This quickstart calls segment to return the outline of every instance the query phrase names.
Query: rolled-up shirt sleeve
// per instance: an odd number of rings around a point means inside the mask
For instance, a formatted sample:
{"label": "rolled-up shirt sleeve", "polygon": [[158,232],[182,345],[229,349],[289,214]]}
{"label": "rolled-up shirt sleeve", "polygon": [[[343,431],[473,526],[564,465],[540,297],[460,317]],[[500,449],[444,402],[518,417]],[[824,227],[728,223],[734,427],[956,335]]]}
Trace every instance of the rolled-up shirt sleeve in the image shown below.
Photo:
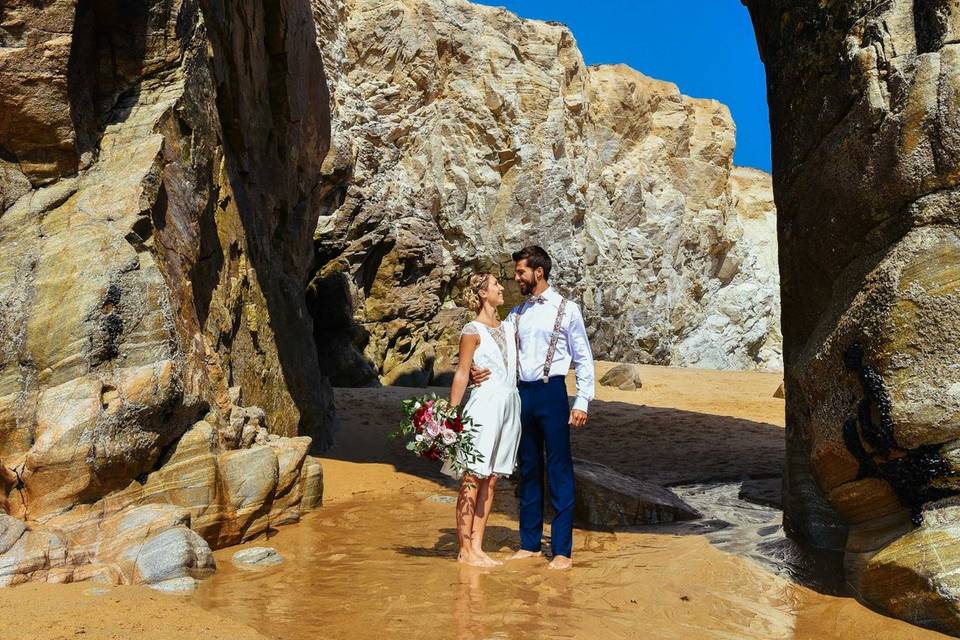
{"label": "rolled-up shirt sleeve", "polygon": [[587,412],[590,401],[594,399],[595,389],[595,375],[593,357],[582,314],[578,305],[574,304],[570,322],[567,329],[568,333],[568,341],[575,370],[577,392],[572,409]]}

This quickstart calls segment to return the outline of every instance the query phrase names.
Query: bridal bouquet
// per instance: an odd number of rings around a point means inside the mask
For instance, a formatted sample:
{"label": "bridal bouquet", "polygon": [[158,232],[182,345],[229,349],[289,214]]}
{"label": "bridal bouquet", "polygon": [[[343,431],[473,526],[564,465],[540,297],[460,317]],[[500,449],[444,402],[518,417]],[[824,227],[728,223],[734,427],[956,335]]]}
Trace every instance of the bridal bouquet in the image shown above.
{"label": "bridal bouquet", "polygon": [[467,427],[472,426],[472,421],[460,408],[452,406],[449,401],[434,394],[405,400],[401,403],[404,417],[397,432],[390,435],[394,438],[402,438],[407,441],[406,448],[419,456],[434,460],[445,462],[445,465],[457,473],[463,473],[468,465],[482,460],[482,454],[476,451],[474,443],[475,431]]}

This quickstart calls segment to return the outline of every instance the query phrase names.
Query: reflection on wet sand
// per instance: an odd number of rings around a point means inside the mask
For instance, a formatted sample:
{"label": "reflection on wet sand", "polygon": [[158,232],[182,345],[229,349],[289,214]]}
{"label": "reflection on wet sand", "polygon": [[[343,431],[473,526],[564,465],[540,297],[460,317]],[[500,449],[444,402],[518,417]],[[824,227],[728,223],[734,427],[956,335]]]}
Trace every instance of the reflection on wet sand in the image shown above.
{"label": "reflection on wet sand", "polygon": [[[574,543],[575,568],[568,573],[548,571],[546,558],[510,562],[490,570],[465,567],[456,562],[454,490],[445,486],[434,465],[412,457],[385,439],[399,419],[399,400],[423,392],[419,389],[337,389],[337,409],[343,425],[336,446],[324,460],[325,506],[297,526],[283,527],[270,540],[251,543],[273,545],[287,558],[283,564],[257,573],[231,567],[232,548],[217,552],[218,573],[203,583],[191,601],[213,612],[254,627],[268,637],[285,639],[348,638],[352,640],[431,639],[715,639],[902,640],[946,637],[876,614],[851,599],[804,587],[792,578],[807,571],[807,564],[782,537],[778,511],[744,504],[737,496],[743,478],[774,478],[783,468],[783,401],[772,397],[781,379],[775,374],[702,371],[643,366],[644,388],[634,393],[601,387],[591,409],[591,425],[573,436],[575,454],[647,480],[677,486],[708,518],[684,527],[611,532],[576,529]],[[516,513],[508,483],[501,485],[487,531],[486,550],[500,560],[518,545]],[[599,362],[599,376],[611,365]]]}
{"label": "reflection on wet sand", "polygon": [[[444,500],[454,492],[435,490],[397,493],[391,500],[381,496],[348,500],[313,515],[297,527],[283,528],[269,542],[287,558],[282,565],[259,572],[237,570],[228,562],[235,548],[217,552],[219,572],[201,586],[193,601],[204,608],[253,627],[268,636],[293,640],[303,638],[488,638],[521,639],[554,638],[829,639],[869,637],[873,640],[944,637],[873,613],[850,599],[822,595],[791,583],[752,562],[718,551],[702,536],[634,532],[624,533],[575,531],[576,568],[569,572],[549,572],[544,558],[511,562],[491,569],[458,565],[452,529],[453,507]],[[517,542],[511,504],[491,518],[489,552],[501,560]]]}

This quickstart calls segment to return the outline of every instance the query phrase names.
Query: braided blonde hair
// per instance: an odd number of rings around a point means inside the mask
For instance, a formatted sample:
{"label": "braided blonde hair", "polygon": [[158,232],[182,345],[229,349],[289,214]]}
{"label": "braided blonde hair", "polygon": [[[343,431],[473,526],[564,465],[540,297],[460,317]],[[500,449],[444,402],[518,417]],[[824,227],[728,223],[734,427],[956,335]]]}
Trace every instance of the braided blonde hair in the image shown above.
{"label": "braided blonde hair", "polygon": [[479,272],[471,275],[468,280],[467,285],[463,293],[463,302],[471,311],[478,312],[482,307],[482,301],[479,294],[482,291],[486,290],[493,273],[487,272]]}

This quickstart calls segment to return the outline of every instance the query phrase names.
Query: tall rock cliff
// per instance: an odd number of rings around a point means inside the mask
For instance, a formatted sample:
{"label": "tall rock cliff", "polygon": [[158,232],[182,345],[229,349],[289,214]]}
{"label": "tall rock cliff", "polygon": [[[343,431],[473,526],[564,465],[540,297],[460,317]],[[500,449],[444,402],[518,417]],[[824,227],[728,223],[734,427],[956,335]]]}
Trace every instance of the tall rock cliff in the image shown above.
{"label": "tall rock cliff", "polygon": [[[209,559],[201,547],[235,541],[297,515],[304,495],[315,503],[317,467],[305,457],[308,440],[280,436],[311,436],[315,447],[327,446],[333,433],[333,408],[329,385],[320,373],[303,291],[311,271],[322,163],[329,141],[328,96],[311,8],[307,0],[266,2],[205,0],[11,0],[0,4],[0,503],[8,515],[0,514],[0,585],[25,579],[67,580],[84,575],[79,567],[99,563],[119,581],[140,579],[97,540],[114,524],[144,534],[143,545],[164,531],[191,557],[181,571],[202,572]],[[122,525],[129,510],[161,502],[175,511],[147,510]],[[201,532],[206,542],[186,532],[185,526]]]}
{"label": "tall rock cliff", "polygon": [[[736,128],[725,105],[683,96],[673,84],[653,80],[624,66],[586,67],[569,30],[562,25],[521,19],[506,11],[455,0],[314,0],[332,96],[333,138],[325,169],[330,181],[317,232],[319,272],[310,289],[323,362],[336,384],[360,384],[380,374],[385,383],[423,384],[449,366],[451,347],[466,311],[456,308],[459,290],[471,269],[482,268],[512,275],[511,251],[538,242],[553,255],[557,288],[582,303],[596,356],[608,359],[720,368],[780,367],[779,305],[775,244],[775,215],[768,175],[732,166]],[[356,349],[323,346],[353,344]]]}
{"label": "tall rock cliff", "polygon": [[960,635],[960,279],[960,4],[945,0],[819,2],[812,0],[748,0],[766,67],[774,148],[774,182],[779,212],[787,421],[786,525],[817,545],[843,550],[849,582],[858,596],[892,615]]}

